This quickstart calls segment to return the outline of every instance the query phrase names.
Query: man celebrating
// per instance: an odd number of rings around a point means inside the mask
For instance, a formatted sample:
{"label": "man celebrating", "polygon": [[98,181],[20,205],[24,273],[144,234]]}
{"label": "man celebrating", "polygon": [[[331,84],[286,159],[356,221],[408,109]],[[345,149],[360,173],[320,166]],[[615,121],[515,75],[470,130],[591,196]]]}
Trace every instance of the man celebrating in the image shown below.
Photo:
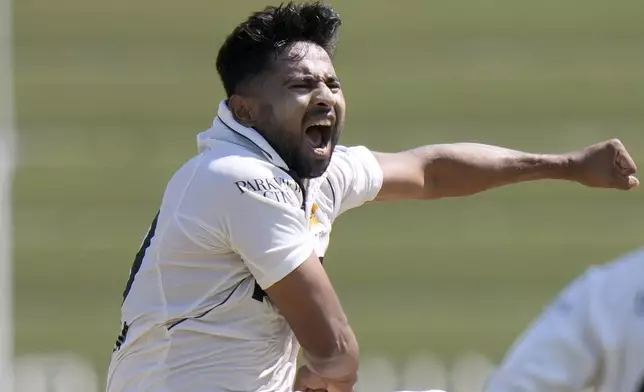
{"label": "man celebrating", "polygon": [[[375,153],[362,146],[346,147],[336,145],[343,130],[346,109],[342,89],[331,60],[341,19],[328,4],[289,4],[255,13],[232,32],[218,52],[217,68],[227,94],[210,129],[198,135],[199,154],[185,163],[170,179],[159,210],[134,261],[122,302],[122,330],[113,352],[107,383],[108,392],[167,392],[280,391],[323,389],[332,392],[352,391],[357,378],[359,346],[322,264],[333,221],[343,212],[374,200],[429,199],[470,195],[498,186],[538,179],[570,180],[592,187],[631,189],[638,184],[632,159],[619,141],[611,140],[564,155],[537,155],[480,144],[431,145],[395,153]],[[304,363],[296,377],[295,361],[301,344]]]}

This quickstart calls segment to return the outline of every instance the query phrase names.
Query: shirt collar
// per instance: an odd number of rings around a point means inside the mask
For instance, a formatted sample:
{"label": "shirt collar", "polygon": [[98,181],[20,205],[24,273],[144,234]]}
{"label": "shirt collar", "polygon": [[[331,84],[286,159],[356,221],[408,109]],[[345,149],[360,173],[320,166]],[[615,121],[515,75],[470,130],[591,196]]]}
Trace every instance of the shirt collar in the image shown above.
{"label": "shirt collar", "polygon": [[257,146],[271,163],[288,171],[289,169],[284,161],[263,136],[254,129],[243,125],[237,122],[227,105],[227,100],[222,100],[219,105],[217,116],[214,118],[212,126],[210,129],[198,135],[198,144],[200,149],[209,144],[208,141],[213,139],[215,140],[220,139],[216,136],[224,132],[231,132],[240,136]]}

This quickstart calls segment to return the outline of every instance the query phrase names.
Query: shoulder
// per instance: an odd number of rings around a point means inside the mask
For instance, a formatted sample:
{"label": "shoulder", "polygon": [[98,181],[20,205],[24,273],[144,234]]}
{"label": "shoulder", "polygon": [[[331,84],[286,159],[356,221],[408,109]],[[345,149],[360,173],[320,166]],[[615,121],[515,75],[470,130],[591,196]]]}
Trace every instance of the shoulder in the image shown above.
{"label": "shoulder", "polygon": [[337,145],[334,149],[334,153],[331,160],[331,163],[340,163],[352,160],[363,161],[367,161],[371,163],[377,162],[376,157],[376,153],[372,150],[365,146],[361,145],[349,146],[341,145]]}
{"label": "shoulder", "polygon": [[282,173],[288,175],[280,168],[274,165],[270,162],[260,153],[245,147],[224,141],[220,141],[223,145],[219,148],[205,151],[199,155],[199,170],[211,177],[224,180],[237,179],[245,179],[250,177]]}
{"label": "shoulder", "polygon": [[327,173],[328,176],[336,180],[349,180],[358,175],[371,175],[376,176],[381,175],[381,168],[375,152],[364,146],[345,146],[339,145],[335,147]]}
{"label": "shoulder", "polygon": [[285,171],[267,161],[252,155],[234,155],[219,156],[207,155],[204,156],[199,169],[204,175],[215,180],[226,182],[226,181],[249,180],[256,178],[260,178],[276,176],[286,176],[290,177]]}
{"label": "shoulder", "polygon": [[265,202],[270,201],[299,208],[302,202],[303,196],[299,185],[286,171],[253,154],[232,155],[218,156],[205,155],[198,171],[197,180],[208,188],[212,189],[212,194],[217,200],[243,204],[252,200]]}
{"label": "shoulder", "polygon": [[641,278],[644,273],[644,249],[640,249],[621,256],[604,264],[592,266],[588,268],[585,275],[586,294],[596,320],[611,320],[619,325],[633,315],[644,315],[644,283]]}
{"label": "shoulder", "polygon": [[593,310],[604,312],[615,312],[621,304],[626,304],[634,294],[644,289],[644,284],[640,278],[644,273],[644,248],[621,256],[602,264],[591,265],[575,278],[569,282],[556,299],[555,304],[565,304],[574,302],[588,304]]}
{"label": "shoulder", "polygon": [[593,285],[598,286],[605,286],[605,289],[609,289],[613,291],[623,290],[633,286],[644,288],[644,284],[639,277],[644,273],[644,247],[622,255],[606,263],[592,266],[587,269],[588,276]]}
{"label": "shoulder", "polygon": [[330,182],[342,199],[353,196],[360,199],[360,203],[369,199],[373,199],[383,183],[383,172],[375,152],[364,146],[337,146],[334,151],[327,173]]}

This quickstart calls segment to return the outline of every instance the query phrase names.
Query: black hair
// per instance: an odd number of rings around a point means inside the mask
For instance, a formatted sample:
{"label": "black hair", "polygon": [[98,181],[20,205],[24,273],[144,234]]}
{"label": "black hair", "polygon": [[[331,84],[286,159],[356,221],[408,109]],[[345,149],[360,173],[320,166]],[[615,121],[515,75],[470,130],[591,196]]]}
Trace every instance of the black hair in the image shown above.
{"label": "black hair", "polygon": [[267,7],[262,11],[254,13],[245,21],[238,26],[234,30],[227,38],[219,51],[216,62],[217,69],[228,97],[238,92],[241,84],[268,69],[280,54],[297,42],[309,42],[317,45],[324,49],[332,57],[337,43],[338,29],[342,22],[338,13],[330,6],[319,2],[305,3],[298,3],[291,2],[275,7]]}

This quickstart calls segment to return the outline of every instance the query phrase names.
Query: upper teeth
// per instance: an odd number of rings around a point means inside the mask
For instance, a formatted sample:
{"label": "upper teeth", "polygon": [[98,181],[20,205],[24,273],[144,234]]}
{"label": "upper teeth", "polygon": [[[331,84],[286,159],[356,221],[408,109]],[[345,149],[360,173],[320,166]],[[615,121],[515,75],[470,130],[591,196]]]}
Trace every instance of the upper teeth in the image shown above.
{"label": "upper teeth", "polygon": [[311,126],[331,126],[332,122],[330,120],[326,119],[322,119],[313,123]]}

